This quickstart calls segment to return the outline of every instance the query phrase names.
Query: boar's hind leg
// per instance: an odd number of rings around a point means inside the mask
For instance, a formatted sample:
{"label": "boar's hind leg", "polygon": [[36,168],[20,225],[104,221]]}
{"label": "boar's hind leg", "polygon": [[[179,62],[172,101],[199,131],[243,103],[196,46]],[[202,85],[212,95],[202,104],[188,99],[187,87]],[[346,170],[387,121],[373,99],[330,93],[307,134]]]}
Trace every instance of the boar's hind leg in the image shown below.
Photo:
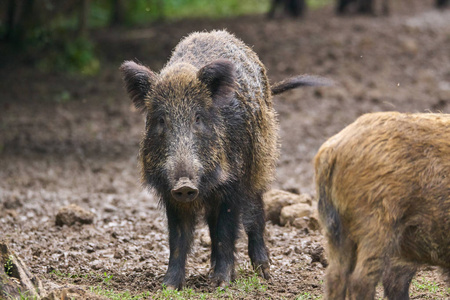
{"label": "boar's hind leg", "polygon": [[185,270],[186,258],[192,243],[195,224],[195,215],[192,210],[172,207],[168,203],[166,210],[168,220],[169,234],[169,241],[170,253],[168,269],[165,275],[163,282],[169,289],[179,289],[183,286],[185,278]]}
{"label": "boar's hind leg", "polygon": [[444,269],[446,268],[442,269],[442,272],[443,274],[447,285],[450,287],[450,268]]}
{"label": "boar's hind leg", "polygon": [[238,207],[229,203],[223,202],[216,208],[210,208],[207,216],[207,220],[210,232],[211,240],[211,268],[213,269],[212,278],[218,286],[225,287],[230,281],[234,280],[235,243],[238,236],[239,222],[239,211]]}
{"label": "boar's hind leg", "polygon": [[356,246],[354,242],[350,240],[347,236],[343,234],[339,242],[337,242],[329,235],[327,236],[328,244],[327,252],[328,256],[328,262],[329,264],[326,271],[325,282],[325,299],[341,300],[345,299],[348,286],[349,277],[353,270],[356,259]]}
{"label": "boar's hind leg", "polygon": [[385,269],[383,276],[383,281],[384,293],[385,297],[389,300],[409,300],[409,287],[412,280],[415,274],[417,269],[415,266],[411,265],[388,263]]}
{"label": "boar's hind leg", "polygon": [[242,219],[245,230],[248,236],[248,253],[254,268],[264,279],[270,279],[269,254],[264,241],[265,219],[262,197],[260,195],[255,198],[256,201],[248,201],[248,206],[244,210]]}
{"label": "boar's hind leg", "polygon": [[383,262],[383,258],[382,253],[385,253],[384,249],[380,246],[380,241],[385,240],[381,237],[380,239],[375,238],[358,243],[357,250],[357,256],[355,268],[350,277],[350,284],[348,288],[349,290],[350,299],[355,300],[374,299],[376,286],[379,281],[382,274]]}

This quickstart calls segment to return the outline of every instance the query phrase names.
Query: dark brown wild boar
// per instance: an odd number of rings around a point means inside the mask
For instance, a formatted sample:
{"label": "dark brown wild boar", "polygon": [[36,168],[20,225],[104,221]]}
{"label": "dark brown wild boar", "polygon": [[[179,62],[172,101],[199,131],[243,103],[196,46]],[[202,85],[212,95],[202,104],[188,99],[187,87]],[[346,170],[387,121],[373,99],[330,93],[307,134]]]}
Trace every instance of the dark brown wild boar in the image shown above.
{"label": "dark brown wild boar", "polygon": [[268,18],[273,19],[279,6],[284,6],[284,12],[291,17],[296,18],[301,17],[305,13],[307,6],[305,0],[272,0],[268,14],[267,13]]}
{"label": "dark brown wild boar", "polygon": [[449,4],[449,0],[436,0],[435,3],[436,7],[440,8],[444,8],[448,6]]}
{"label": "dark brown wild boar", "polygon": [[327,82],[316,77],[303,76],[291,78],[270,87],[265,68],[253,51],[237,38],[224,30],[191,34],[178,44],[166,66],[157,74],[145,67],[132,62],[125,62],[121,67],[129,96],[137,107],[146,113],[146,126],[140,149],[140,158],[142,165],[142,179],[145,185],[152,188],[160,197],[168,218],[170,252],[169,265],[163,283],[170,288],[180,288],[184,283],[186,258],[191,246],[196,222],[203,211],[209,228],[211,239],[211,261],[212,277],[218,285],[225,285],[234,278],[235,243],[241,221],[248,236],[248,252],[253,266],[265,278],[269,278],[269,254],[263,238],[265,223],[262,196],[271,183],[278,155],[277,122],[276,114],[272,106],[272,95],[300,86],[326,84]]}
{"label": "dark brown wild boar", "polygon": [[373,15],[376,13],[375,4],[378,2],[382,1],[380,5],[381,5],[380,12],[385,15],[389,14],[389,5],[388,0],[381,0],[377,1],[371,0],[337,0],[336,10],[338,14],[343,14],[349,10],[349,7],[353,6],[356,8],[356,12],[362,14],[368,14]]}
{"label": "dark brown wild boar", "polygon": [[409,286],[418,266],[424,264],[442,267],[448,275],[450,268],[450,114],[405,114],[388,112],[364,115],[323,144],[315,158],[316,187],[319,198],[319,213],[328,243],[327,249],[329,264],[326,274],[326,299],[345,299],[346,295],[351,299],[374,299],[376,284],[382,279],[385,296],[389,299],[408,299]]}

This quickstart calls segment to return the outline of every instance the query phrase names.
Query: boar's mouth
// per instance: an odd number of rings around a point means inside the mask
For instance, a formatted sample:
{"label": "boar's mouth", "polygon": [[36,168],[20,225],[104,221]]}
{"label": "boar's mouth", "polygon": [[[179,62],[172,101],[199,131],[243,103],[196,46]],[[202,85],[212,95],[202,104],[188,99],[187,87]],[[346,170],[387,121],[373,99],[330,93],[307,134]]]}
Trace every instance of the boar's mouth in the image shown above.
{"label": "boar's mouth", "polygon": [[191,202],[195,200],[198,196],[199,192],[198,188],[194,185],[190,179],[186,177],[181,177],[177,182],[174,187],[171,191],[171,195],[172,195],[174,199],[180,202]]}

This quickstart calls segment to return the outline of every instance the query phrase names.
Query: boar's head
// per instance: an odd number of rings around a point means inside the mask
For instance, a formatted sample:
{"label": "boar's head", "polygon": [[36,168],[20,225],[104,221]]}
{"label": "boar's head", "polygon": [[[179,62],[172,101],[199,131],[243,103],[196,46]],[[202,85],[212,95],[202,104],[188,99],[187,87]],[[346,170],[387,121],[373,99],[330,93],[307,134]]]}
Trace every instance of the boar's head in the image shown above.
{"label": "boar's head", "polygon": [[239,111],[239,103],[236,99],[236,76],[233,64],[226,60],[216,60],[200,68],[184,63],[178,63],[164,68],[160,74],[156,74],[146,67],[131,61],[124,62],[121,67],[127,91],[135,107],[146,114],[146,126],[140,148],[140,158],[142,165],[142,175],[144,183],[155,189],[164,201],[189,202],[202,198],[220,184],[233,179],[230,173],[228,131],[229,126],[243,127],[238,124],[245,122]]}

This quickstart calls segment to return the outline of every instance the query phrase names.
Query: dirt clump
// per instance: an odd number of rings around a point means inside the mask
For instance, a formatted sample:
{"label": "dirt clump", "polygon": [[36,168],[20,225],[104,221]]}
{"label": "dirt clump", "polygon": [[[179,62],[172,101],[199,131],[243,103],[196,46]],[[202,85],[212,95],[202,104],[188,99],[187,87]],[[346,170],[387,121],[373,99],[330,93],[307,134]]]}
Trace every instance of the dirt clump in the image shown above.
{"label": "dirt clump", "polygon": [[70,226],[78,223],[81,224],[92,224],[94,219],[94,214],[91,212],[86,210],[75,204],[71,204],[60,208],[57,214],[55,219],[55,223],[57,226],[61,226],[65,225]]}

